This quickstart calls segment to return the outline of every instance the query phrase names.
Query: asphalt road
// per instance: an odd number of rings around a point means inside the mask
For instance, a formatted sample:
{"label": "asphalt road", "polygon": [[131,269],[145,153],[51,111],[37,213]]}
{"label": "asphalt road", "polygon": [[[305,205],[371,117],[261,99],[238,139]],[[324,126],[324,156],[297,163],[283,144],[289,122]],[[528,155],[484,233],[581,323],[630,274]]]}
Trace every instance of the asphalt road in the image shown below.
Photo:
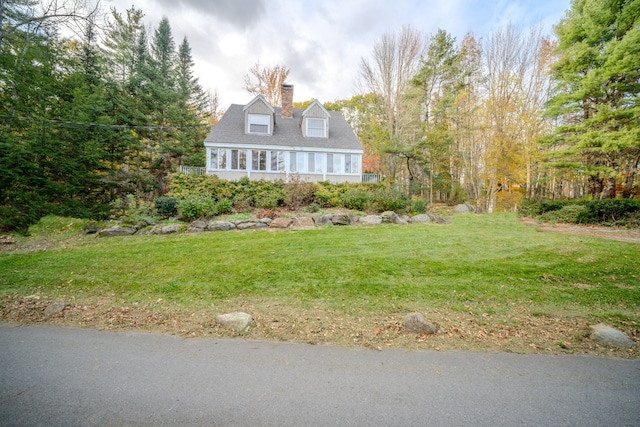
{"label": "asphalt road", "polygon": [[9,426],[326,426],[640,426],[640,361],[580,356],[517,355],[497,353],[406,351],[395,349],[379,351],[298,344],[219,339],[184,339],[164,335],[102,332],[86,329],[68,329],[49,326],[15,327],[0,323],[0,425]]}

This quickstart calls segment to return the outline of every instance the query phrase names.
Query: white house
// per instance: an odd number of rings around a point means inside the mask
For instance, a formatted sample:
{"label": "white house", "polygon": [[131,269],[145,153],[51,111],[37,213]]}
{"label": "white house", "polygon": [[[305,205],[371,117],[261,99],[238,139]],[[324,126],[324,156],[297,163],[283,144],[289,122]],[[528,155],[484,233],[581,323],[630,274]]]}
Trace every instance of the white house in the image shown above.
{"label": "white house", "polygon": [[327,181],[335,183],[346,182],[361,182],[363,148],[350,126],[339,112],[326,110],[320,102],[315,100],[304,110],[293,108],[293,85],[282,85],[282,108],[274,108],[260,94],[246,105],[232,104],[204,141],[206,149],[206,174],[216,174],[219,178],[233,181],[245,177],[254,180],[289,180],[294,174],[302,180],[314,182]]}

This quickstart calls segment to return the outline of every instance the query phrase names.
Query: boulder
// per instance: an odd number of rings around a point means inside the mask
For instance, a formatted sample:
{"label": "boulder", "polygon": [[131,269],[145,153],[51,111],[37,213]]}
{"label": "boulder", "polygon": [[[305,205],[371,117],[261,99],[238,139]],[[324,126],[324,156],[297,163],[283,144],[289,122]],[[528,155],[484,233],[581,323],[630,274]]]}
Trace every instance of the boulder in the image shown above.
{"label": "boulder", "polygon": [[252,317],[250,314],[243,312],[231,312],[233,313],[222,314],[217,316],[216,319],[217,323],[226,328],[231,329],[237,332],[241,332],[247,330],[251,325],[253,321]]}
{"label": "boulder", "polygon": [[383,224],[384,223],[405,224],[407,224],[407,221],[406,221],[395,213],[396,212],[390,211],[386,211],[381,214]]}
{"label": "boulder", "polygon": [[605,324],[601,323],[590,327],[593,331],[590,337],[591,339],[599,344],[612,347],[623,348],[629,348],[635,346],[635,342],[629,338],[623,333],[617,329]]}
{"label": "boulder", "polygon": [[290,227],[293,223],[293,219],[289,218],[275,218],[269,225],[269,227],[272,228],[285,229]]}
{"label": "boulder", "polygon": [[211,221],[213,222],[209,222],[207,226],[207,230],[212,231],[228,231],[236,228],[236,225],[230,222],[224,221]]}
{"label": "boulder", "polygon": [[265,217],[267,218],[263,218],[259,219],[259,221],[267,225],[270,225],[273,220],[271,218]]}
{"label": "boulder", "polygon": [[162,226],[158,231],[159,234],[170,234],[177,233],[181,231],[181,225],[179,224],[168,224],[170,225]]}
{"label": "boulder", "polygon": [[427,214],[419,214],[410,218],[409,221],[411,223],[430,223],[431,221],[431,216]]}
{"label": "boulder", "polygon": [[207,222],[199,220],[197,220],[191,223],[187,228],[187,232],[202,232],[206,230],[207,228]]}
{"label": "boulder", "polygon": [[451,218],[449,217],[445,218],[437,215],[433,215],[431,218],[433,222],[437,223],[438,224],[450,224],[451,222]]}
{"label": "boulder", "polygon": [[362,224],[367,225],[377,225],[382,223],[382,217],[377,215],[366,215],[368,216],[360,217],[358,221]]}
{"label": "boulder", "polygon": [[359,220],[358,219],[357,215],[350,213],[342,213],[340,214],[334,214],[331,218],[330,220],[333,225],[351,225],[357,222]]}
{"label": "boulder", "polygon": [[251,220],[243,220],[245,221],[240,221],[236,223],[236,228],[239,230],[265,228],[269,226],[265,223],[258,220],[257,221]]}
{"label": "boulder", "polygon": [[62,312],[66,307],[66,303],[62,301],[58,300],[56,300],[47,306],[44,311],[45,316],[50,316],[58,314]]}
{"label": "boulder", "polygon": [[133,228],[116,226],[112,226],[112,227],[98,231],[98,235],[101,237],[106,237],[127,236],[132,235],[137,231]]}
{"label": "boulder", "polygon": [[320,226],[327,225],[333,225],[333,215],[313,214],[311,217],[316,225]]}
{"label": "boulder", "polygon": [[403,322],[403,327],[407,330],[411,332],[423,334],[435,334],[438,329],[437,325],[431,323],[426,320],[422,313],[415,312],[414,313],[410,313],[405,316]]}
{"label": "boulder", "polygon": [[309,229],[314,228],[314,222],[313,218],[305,216],[301,217],[295,218],[292,219],[292,228],[301,229]]}
{"label": "boulder", "polygon": [[467,213],[472,212],[472,208],[468,205],[466,204],[457,204],[454,210],[455,213]]}

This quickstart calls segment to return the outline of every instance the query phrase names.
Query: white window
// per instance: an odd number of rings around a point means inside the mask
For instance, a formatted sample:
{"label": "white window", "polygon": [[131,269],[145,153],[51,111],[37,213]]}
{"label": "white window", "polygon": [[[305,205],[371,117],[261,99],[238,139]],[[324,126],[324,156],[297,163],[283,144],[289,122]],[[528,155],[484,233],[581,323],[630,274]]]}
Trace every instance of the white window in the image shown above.
{"label": "white window", "polygon": [[217,149],[213,148],[215,149],[211,149],[211,169],[226,169],[227,164],[226,159],[227,149]]}
{"label": "white window", "polygon": [[321,137],[326,138],[326,119],[318,118],[306,118],[306,133],[307,137]]}
{"label": "white window", "polygon": [[259,114],[248,114],[248,133],[255,134],[270,134],[270,127],[271,121],[269,115]]}
{"label": "white window", "polygon": [[268,169],[266,167],[267,163],[267,151],[253,150],[252,153],[252,170],[259,171],[257,170],[264,171]]}
{"label": "white window", "polygon": [[246,164],[246,160],[247,150],[231,150],[231,170],[247,170]]}
{"label": "white window", "polygon": [[275,172],[285,172],[285,153],[280,151],[270,151],[270,171]]}
{"label": "white window", "polygon": [[322,154],[316,153],[309,153],[308,156],[307,171],[311,173],[322,173]]}
{"label": "white window", "polygon": [[305,157],[304,153],[298,152],[290,152],[290,172],[299,172],[301,173],[306,171],[305,166]]}

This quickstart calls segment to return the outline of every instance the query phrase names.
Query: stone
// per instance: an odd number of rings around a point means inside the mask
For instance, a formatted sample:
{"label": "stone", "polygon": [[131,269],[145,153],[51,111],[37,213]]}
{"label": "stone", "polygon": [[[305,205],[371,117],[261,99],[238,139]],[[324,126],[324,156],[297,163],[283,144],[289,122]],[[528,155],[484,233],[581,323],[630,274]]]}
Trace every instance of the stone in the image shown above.
{"label": "stone", "polygon": [[465,204],[457,204],[454,210],[455,213],[467,213],[472,212],[469,205]]}
{"label": "stone", "polygon": [[403,327],[407,330],[411,332],[423,334],[435,334],[438,329],[437,325],[431,323],[427,321],[423,314],[416,312],[407,314],[404,318],[403,323]]}
{"label": "stone", "polygon": [[66,307],[66,303],[62,301],[58,300],[56,300],[47,306],[44,311],[45,316],[50,316],[58,314],[62,312]]}
{"label": "stone", "polygon": [[327,225],[333,225],[332,218],[333,220],[333,215],[313,214],[311,217],[316,225],[320,226]]}
{"label": "stone", "polygon": [[237,223],[236,224],[236,228],[239,230],[265,228],[269,226],[265,223],[260,221],[246,220],[245,221],[241,221]]}
{"label": "stone", "polygon": [[202,232],[206,230],[207,228],[207,222],[200,220],[196,220],[189,224],[187,228],[187,232]]}
{"label": "stone", "polygon": [[437,215],[433,215],[435,216],[432,216],[432,221],[438,224],[450,224],[451,222],[451,218],[445,218]]}
{"label": "stone", "polygon": [[159,230],[159,234],[170,234],[177,233],[181,231],[181,225],[179,224],[172,224],[161,227]]}
{"label": "stone", "polygon": [[6,235],[0,235],[0,244],[7,244],[7,245],[16,243],[16,239],[12,236]]}
{"label": "stone", "polygon": [[368,215],[359,218],[359,222],[362,224],[367,225],[377,225],[382,223],[382,217],[377,215]]}
{"label": "stone", "polygon": [[259,221],[267,225],[270,225],[273,220],[271,218],[265,217],[267,218],[263,218],[259,219]]}
{"label": "stone", "polygon": [[392,211],[386,211],[381,214],[383,223],[405,224],[408,222],[404,220],[394,212]]}
{"label": "stone", "polygon": [[405,215],[400,215],[399,218],[399,223],[402,224],[408,224],[410,219],[409,216]]}
{"label": "stone", "polygon": [[334,225],[350,225],[351,223],[351,219],[348,214],[334,214],[331,218],[331,223]]}
{"label": "stone", "polygon": [[252,325],[253,319],[251,315],[247,313],[243,312],[231,312],[233,313],[222,314],[217,316],[216,319],[217,323],[226,328],[231,329],[237,332],[241,332],[246,330]]}
{"label": "stone", "polygon": [[427,214],[419,214],[410,218],[409,221],[411,223],[430,223],[431,221],[431,216]]}
{"label": "stone", "polygon": [[275,218],[269,225],[270,228],[274,228],[283,229],[289,228],[293,223],[293,219],[289,218]]}
{"label": "stone", "polygon": [[133,228],[116,226],[112,226],[112,227],[98,231],[98,235],[101,237],[106,237],[127,236],[132,235],[137,231]]}
{"label": "stone", "polygon": [[590,327],[593,331],[590,337],[591,339],[599,344],[612,347],[623,348],[629,348],[634,347],[636,343],[619,330],[608,325],[601,323]]}
{"label": "stone", "polygon": [[213,222],[209,222],[207,226],[207,230],[212,231],[227,231],[232,230],[236,228],[236,225],[230,222],[224,221],[211,221]]}
{"label": "stone", "polygon": [[299,229],[309,229],[314,228],[315,224],[313,218],[306,216],[301,217],[293,218],[292,227],[292,228]]}

